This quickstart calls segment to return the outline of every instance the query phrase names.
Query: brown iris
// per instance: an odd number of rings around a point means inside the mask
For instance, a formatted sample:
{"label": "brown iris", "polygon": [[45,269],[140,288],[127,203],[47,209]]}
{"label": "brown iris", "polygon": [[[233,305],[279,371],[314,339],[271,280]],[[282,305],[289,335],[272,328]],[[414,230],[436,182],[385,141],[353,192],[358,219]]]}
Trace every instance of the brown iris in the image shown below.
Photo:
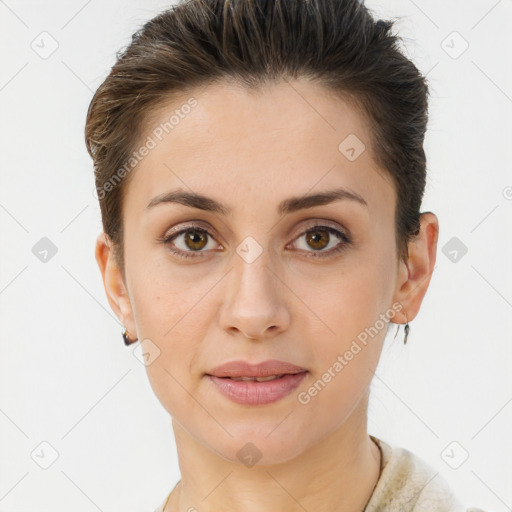
{"label": "brown iris", "polygon": [[306,239],[308,243],[312,248],[317,249],[322,249],[328,245],[329,241],[329,231],[320,229],[314,229],[316,230],[308,231],[306,235]]}
{"label": "brown iris", "polygon": [[205,247],[208,241],[207,238],[208,236],[206,232],[201,230],[189,230],[185,235],[185,242],[188,248],[192,250],[199,250]]}

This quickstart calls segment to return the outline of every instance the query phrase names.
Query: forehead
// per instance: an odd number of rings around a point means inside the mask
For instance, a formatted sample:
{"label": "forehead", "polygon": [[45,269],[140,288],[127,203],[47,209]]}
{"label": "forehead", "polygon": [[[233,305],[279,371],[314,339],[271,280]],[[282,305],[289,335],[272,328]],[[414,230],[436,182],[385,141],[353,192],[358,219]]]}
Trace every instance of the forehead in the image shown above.
{"label": "forehead", "polygon": [[389,175],[374,162],[371,153],[371,144],[366,117],[352,104],[334,95],[322,86],[305,81],[282,82],[253,92],[229,82],[191,90],[162,104],[147,117],[141,143],[152,139],[151,148],[137,165],[126,195],[132,207],[142,211],[152,198],[164,192],[179,188],[205,194],[237,207],[242,202],[253,201],[278,202],[285,197],[342,186],[355,190],[377,209],[394,206],[394,190]]}

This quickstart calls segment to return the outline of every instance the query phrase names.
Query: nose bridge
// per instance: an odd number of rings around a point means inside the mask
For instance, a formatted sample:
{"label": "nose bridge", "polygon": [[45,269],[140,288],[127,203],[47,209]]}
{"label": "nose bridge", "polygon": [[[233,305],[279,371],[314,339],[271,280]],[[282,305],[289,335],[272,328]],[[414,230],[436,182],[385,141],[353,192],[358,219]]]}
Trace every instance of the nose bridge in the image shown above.
{"label": "nose bridge", "polygon": [[288,314],[283,295],[283,287],[275,275],[270,251],[264,243],[259,243],[254,237],[248,236],[237,246],[233,261],[233,269],[230,273],[229,284],[221,318],[224,329],[237,330],[249,337],[256,338],[267,336],[271,332],[276,332],[285,328],[288,321]]}
{"label": "nose bridge", "polygon": [[275,299],[276,290],[273,281],[275,278],[273,273],[268,268],[272,265],[268,247],[264,247],[252,237],[247,237],[236,249],[237,254],[234,258],[234,271],[232,274],[233,283],[232,292],[232,298],[237,304],[239,308],[250,305],[252,302],[257,303],[257,309],[262,311],[266,309],[265,305],[270,306]]}

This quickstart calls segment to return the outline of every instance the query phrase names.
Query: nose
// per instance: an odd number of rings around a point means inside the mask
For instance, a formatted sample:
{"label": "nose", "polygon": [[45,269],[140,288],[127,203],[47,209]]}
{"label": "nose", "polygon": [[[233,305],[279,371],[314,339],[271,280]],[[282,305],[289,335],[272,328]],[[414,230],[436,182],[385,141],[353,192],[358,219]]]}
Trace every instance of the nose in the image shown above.
{"label": "nose", "polygon": [[232,335],[240,334],[246,338],[254,340],[261,340],[274,337],[287,329],[290,321],[290,313],[286,298],[290,293],[284,282],[283,276],[279,276],[269,265],[269,260],[264,251],[256,260],[249,263],[236,256],[234,263],[234,267],[230,273],[225,299],[220,316],[221,327]]}

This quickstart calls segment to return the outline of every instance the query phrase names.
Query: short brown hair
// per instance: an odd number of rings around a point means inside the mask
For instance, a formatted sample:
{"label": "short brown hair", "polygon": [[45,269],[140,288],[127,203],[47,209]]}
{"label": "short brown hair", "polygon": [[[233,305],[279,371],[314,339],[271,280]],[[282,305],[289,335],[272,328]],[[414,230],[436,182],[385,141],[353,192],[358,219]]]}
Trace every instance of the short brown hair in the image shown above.
{"label": "short brown hair", "polygon": [[397,252],[404,261],[408,256],[407,244],[419,231],[420,209],[426,181],[426,161],[423,145],[428,116],[428,88],[425,78],[399,48],[400,38],[391,32],[394,20],[376,20],[360,0],[184,0],[153,18],[133,34],[131,43],[117,54],[117,61],[94,95],[88,109],[85,130],[86,147],[94,162],[96,189],[99,197],[104,231],[112,241],[117,260],[124,274],[122,210],[123,197],[130,174],[122,179],[117,186],[106,186],[129,157],[134,148],[149,114],[175,94],[183,93],[192,88],[229,79],[253,89],[283,78],[305,78],[316,81],[343,97],[355,100],[369,121],[372,153],[378,165],[385,169],[393,179],[397,194],[395,228]]}

